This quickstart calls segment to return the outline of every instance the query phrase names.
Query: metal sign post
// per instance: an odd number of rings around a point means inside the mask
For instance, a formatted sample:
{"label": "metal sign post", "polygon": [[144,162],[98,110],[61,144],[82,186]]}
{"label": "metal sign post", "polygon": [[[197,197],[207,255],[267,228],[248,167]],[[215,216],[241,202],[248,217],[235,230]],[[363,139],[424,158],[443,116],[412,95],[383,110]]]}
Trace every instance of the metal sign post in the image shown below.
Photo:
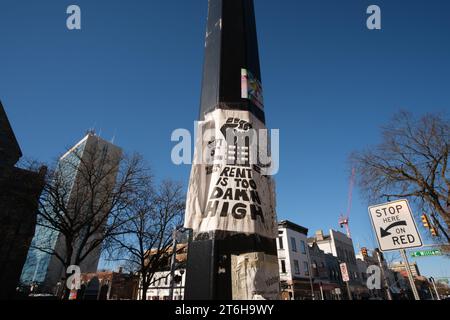
{"label": "metal sign post", "polygon": [[407,273],[411,288],[413,292],[415,299],[416,300],[420,300],[420,297],[416,288],[413,276],[408,259],[406,254],[406,250],[405,249],[401,249],[400,251],[402,256]]}
{"label": "metal sign post", "polygon": [[343,281],[346,283],[346,286],[348,294],[349,300],[353,300],[351,290],[349,284],[350,278],[348,270],[347,265],[346,263],[341,263],[340,266],[340,268],[342,276]]}
{"label": "metal sign post", "polygon": [[438,290],[436,286],[436,283],[434,278],[432,278],[434,277],[430,278],[430,280],[433,286],[434,292],[435,290],[436,300],[441,300]]}
{"label": "metal sign post", "polygon": [[321,300],[325,300],[323,288],[323,285],[321,281],[320,284],[320,288]]}

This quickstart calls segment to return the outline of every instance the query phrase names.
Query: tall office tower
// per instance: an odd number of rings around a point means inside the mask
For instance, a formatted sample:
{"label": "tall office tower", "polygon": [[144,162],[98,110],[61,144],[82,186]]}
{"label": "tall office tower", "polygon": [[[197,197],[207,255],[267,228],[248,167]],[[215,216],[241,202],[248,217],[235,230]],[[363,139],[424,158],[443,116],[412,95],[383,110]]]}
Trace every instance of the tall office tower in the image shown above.
{"label": "tall office tower", "polygon": [[186,300],[211,299],[279,299],[279,272],[276,243],[277,231],[274,183],[270,175],[270,156],[263,160],[261,156],[267,154],[267,147],[264,143],[265,118],[253,0],[209,0],[202,92],[199,127],[187,201],[185,227],[193,230],[193,240],[189,248],[186,285]]}
{"label": "tall office tower", "polygon": [[44,185],[44,180],[46,169],[42,168],[37,172],[21,169],[15,166],[22,154],[6,114],[0,101],[0,284],[0,300],[13,299],[15,296],[20,277],[20,273],[24,265],[29,247],[34,234],[36,224],[38,200]]}
{"label": "tall office tower", "polygon": [[[79,216],[72,218],[79,223],[90,220],[80,220],[85,216],[92,214],[92,209],[102,220],[108,213],[109,205],[104,205],[108,200],[108,190],[114,187],[122,152],[120,148],[104,140],[92,133],[89,134],[60,158],[56,171],[54,184],[58,185],[59,194],[64,195],[64,205],[67,209],[63,216]],[[22,271],[21,282],[26,285],[38,285],[43,292],[53,293],[58,282],[65,277],[66,271],[58,257],[67,258],[65,242],[65,235],[45,226],[38,225],[34,239],[32,248],[29,252],[25,266]],[[80,264],[81,272],[86,273],[96,272],[100,257],[100,245],[94,250],[89,253],[84,261]],[[94,241],[99,238],[94,234],[81,246],[84,234],[88,234],[86,230],[81,230],[75,242],[75,251],[79,249],[84,250]],[[89,189],[88,177],[95,177],[102,182],[95,182],[95,195]],[[102,209],[98,211],[98,205],[102,205]],[[82,228],[95,227],[87,225]],[[52,204],[55,199],[47,202]],[[40,223],[46,225],[43,219]],[[49,209],[50,214],[54,213]],[[76,257],[74,252],[72,257]]]}

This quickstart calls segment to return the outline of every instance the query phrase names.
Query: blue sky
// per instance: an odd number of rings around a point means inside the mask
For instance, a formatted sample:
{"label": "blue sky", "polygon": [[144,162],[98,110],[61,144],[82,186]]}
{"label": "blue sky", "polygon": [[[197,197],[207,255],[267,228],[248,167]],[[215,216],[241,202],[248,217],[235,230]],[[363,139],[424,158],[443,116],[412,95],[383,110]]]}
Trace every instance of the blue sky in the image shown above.
{"label": "blue sky", "polygon": [[[443,0],[405,0],[385,1],[345,0],[256,0],[256,8],[266,112],[269,127],[281,129],[281,169],[277,177],[278,218],[291,220],[309,228],[312,234],[318,229],[338,228],[338,215],[346,210],[349,174],[348,154],[375,144],[380,140],[380,127],[402,108],[418,115],[426,112],[448,110],[450,102],[450,44],[448,40],[450,31],[450,2]],[[45,161],[51,161],[80,139],[88,129],[94,128],[105,138],[110,139],[115,135],[115,142],[129,152],[138,151],[145,155],[159,177],[169,177],[187,184],[190,166],[176,167],[171,162],[171,132],[177,128],[192,129],[198,114],[207,6],[207,0],[107,0],[45,0],[0,0],[0,97],[6,109],[25,155]],[[368,204],[355,189],[351,222],[355,246],[376,246],[367,212]],[[426,258],[418,261],[423,273],[436,276],[450,276],[450,259]],[[82,12],[82,31],[69,31],[66,27],[66,8],[71,4],[80,5]],[[382,31],[369,31],[366,27],[366,9],[373,3],[382,8]]]}

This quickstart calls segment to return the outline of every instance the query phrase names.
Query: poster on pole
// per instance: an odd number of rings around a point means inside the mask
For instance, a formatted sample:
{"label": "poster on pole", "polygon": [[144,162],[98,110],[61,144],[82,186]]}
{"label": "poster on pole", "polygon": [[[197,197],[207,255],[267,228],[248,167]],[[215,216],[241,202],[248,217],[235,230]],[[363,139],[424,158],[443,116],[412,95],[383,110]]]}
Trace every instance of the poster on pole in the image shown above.
{"label": "poster on pole", "polygon": [[265,125],[249,112],[219,109],[207,114],[204,121],[199,122],[195,152],[187,198],[185,221],[185,227],[191,229],[196,233],[207,233],[215,231],[225,231],[248,234],[255,234],[272,239],[277,238],[278,232],[276,220],[274,182],[267,170],[270,165],[270,158],[261,160],[261,154],[267,154],[267,145],[261,144],[260,130],[265,130]]}
{"label": "poster on pole", "polygon": [[414,219],[413,216],[412,211],[407,200],[399,200],[396,201],[370,207],[369,208],[369,213],[381,251],[389,251],[413,248],[422,247],[423,243]]}
{"label": "poster on pole", "polygon": [[279,285],[280,281],[278,260],[277,256],[269,255],[262,253],[246,253],[248,254],[234,255],[233,254],[231,264],[232,292],[233,300],[275,300],[279,299]]}

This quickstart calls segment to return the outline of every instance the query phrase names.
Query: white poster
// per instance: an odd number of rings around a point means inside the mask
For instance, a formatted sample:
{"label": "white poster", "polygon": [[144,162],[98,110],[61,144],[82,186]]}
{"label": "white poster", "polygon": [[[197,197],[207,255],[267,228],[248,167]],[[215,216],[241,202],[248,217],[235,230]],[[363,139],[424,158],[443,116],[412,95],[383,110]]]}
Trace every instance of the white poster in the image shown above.
{"label": "white poster", "polygon": [[185,227],[193,229],[195,233],[204,233],[218,230],[250,234],[256,234],[269,238],[275,239],[277,235],[274,182],[270,176],[263,175],[271,160],[267,155],[267,148],[265,126],[249,112],[229,110],[216,110],[207,115],[205,120],[199,123],[195,150],[195,154],[187,200]]}
{"label": "white poster", "polygon": [[278,300],[280,292],[280,283],[278,259],[277,256],[273,256],[262,253],[249,253],[251,254],[233,255],[231,265],[232,273],[232,290],[233,300]]}

